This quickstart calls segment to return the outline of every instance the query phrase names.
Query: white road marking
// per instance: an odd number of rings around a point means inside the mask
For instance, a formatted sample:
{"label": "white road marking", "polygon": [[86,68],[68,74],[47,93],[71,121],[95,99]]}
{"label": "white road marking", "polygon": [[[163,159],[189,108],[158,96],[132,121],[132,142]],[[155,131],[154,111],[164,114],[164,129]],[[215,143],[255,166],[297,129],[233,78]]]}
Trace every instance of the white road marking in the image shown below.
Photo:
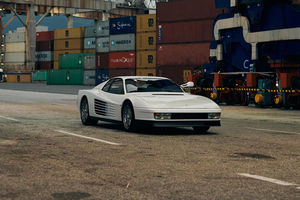
{"label": "white road marking", "polygon": [[74,136],[87,139],[96,141],[112,145],[121,145],[120,143],[116,143],[104,140],[99,139],[86,136],[84,136],[76,134],[61,130],[54,130],[57,132],[65,134]]}
{"label": "white road marking", "polygon": [[287,182],[276,179],[264,177],[263,176],[253,175],[245,173],[238,173],[238,175],[247,177],[260,180],[269,182],[280,185],[289,186],[298,186],[298,184],[292,183]]}
{"label": "white road marking", "polygon": [[0,114],[0,118],[2,118],[7,120],[16,121],[14,122],[19,122],[19,120],[12,118],[4,116],[2,116]]}
{"label": "white road marking", "polygon": [[262,131],[270,132],[285,133],[292,134],[296,134],[300,135],[300,133],[294,132],[282,131],[276,130],[266,129],[252,128],[247,127],[248,129]]}

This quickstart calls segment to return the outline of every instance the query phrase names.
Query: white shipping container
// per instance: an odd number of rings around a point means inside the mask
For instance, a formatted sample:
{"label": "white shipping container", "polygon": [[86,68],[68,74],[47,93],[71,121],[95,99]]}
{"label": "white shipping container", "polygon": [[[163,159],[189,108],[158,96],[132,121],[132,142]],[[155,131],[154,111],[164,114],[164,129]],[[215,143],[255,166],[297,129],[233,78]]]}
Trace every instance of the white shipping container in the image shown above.
{"label": "white shipping container", "polygon": [[5,43],[5,52],[10,53],[23,52],[27,51],[25,49],[25,42],[18,42],[14,43]]}
{"label": "white shipping container", "polygon": [[95,69],[96,69],[96,56],[94,55],[85,55],[84,58],[84,69],[88,70]]}
{"label": "white shipping container", "polygon": [[109,37],[100,37],[102,38],[97,38],[96,43],[96,52],[99,53],[106,53],[110,51],[110,42]]}
{"label": "white shipping container", "polygon": [[21,42],[25,42],[25,33],[23,32],[10,32],[6,34],[5,37],[5,43],[12,43]]}
{"label": "white shipping container", "polygon": [[25,63],[25,55],[26,57],[25,53],[19,52],[17,53],[5,53],[4,58],[4,63]]}
{"label": "white shipping container", "polygon": [[54,53],[51,51],[39,51],[41,52],[36,52],[36,62],[49,62],[54,60]]}
{"label": "white shipping container", "polygon": [[25,68],[25,63],[4,63],[4,70],[7,71],[15,71],[24,70]]}

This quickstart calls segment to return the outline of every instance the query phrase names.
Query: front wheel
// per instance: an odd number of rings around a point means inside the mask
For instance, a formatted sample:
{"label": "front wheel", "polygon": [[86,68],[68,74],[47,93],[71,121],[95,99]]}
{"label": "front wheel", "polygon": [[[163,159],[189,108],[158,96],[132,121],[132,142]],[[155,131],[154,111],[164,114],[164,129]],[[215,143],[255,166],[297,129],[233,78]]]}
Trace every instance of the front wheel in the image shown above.
{"label": "front wheel", "polygon": [[89,114],[89,107],[88,102],[86,98],[84,98],[81,100],[80,107],[80,113],[82,124],[87,125],[96,125],[98,121],[98,120],[91,119],[90,115]]}
{"label": "front wheel", "polygon": [[208,126],[204,127],[200,127],[196,126],[197,127],[193,127],[194,131],[197,133],[205,133],[211,128]]}
{"label": "front wheel", "polygon": [[132,106],[128,103],[126,103],[123,108],[122,111],[122,120],[123,126],[126,131],[131,131],[135,129],[135,119],[134,112]]}

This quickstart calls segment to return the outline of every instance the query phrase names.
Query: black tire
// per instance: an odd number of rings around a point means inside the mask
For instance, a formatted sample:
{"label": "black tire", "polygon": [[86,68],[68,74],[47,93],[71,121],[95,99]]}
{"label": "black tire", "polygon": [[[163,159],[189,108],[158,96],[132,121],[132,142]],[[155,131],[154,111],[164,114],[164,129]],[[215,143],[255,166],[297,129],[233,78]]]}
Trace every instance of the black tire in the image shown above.
{"label": "black tire", "polygon": [[81,100],[80,107],[80,114],[81,120],[83,125],[96,125],[98,122],[98,120],[91,119],[90,115],[89,114],[89,107],[88,102],[86,97],[85,97]]}
{"label": "black tire", "polygon": [[129,103],[125,103],[122,109],[122,122],[123,128],[127,131],[134,131],[136,127],[135,124],[135,117],[133,108],[131,104]]}
{"label": "black tire", "polygon": [[205,133],[211,128],[209,126],[203,127],[195,126],[197,127],[193,127],[194,131],[197,133]]}

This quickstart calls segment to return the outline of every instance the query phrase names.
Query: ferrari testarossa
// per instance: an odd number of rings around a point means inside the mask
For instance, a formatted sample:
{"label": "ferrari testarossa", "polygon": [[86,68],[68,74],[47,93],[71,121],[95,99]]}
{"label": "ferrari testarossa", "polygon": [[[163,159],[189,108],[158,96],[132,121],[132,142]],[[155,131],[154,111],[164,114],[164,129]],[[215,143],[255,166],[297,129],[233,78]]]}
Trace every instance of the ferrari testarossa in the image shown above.
{"label": "ferrari testarossa", "polygon": [[143,76],[120,76],[108,80],[89,90],[82,90],[78,91],[77,104],[80,111],[81,120],[84,125],[90,125],[97,124],[98,120],[121,123],[126,131],[134,130],[137,126],[150,127],[193,127],[196,132],[206,132],[212,126],[221,126],[221,109],[217,104],[208,98],[201,96],[189,94],[181,87],[169,79],[163,77]]}

